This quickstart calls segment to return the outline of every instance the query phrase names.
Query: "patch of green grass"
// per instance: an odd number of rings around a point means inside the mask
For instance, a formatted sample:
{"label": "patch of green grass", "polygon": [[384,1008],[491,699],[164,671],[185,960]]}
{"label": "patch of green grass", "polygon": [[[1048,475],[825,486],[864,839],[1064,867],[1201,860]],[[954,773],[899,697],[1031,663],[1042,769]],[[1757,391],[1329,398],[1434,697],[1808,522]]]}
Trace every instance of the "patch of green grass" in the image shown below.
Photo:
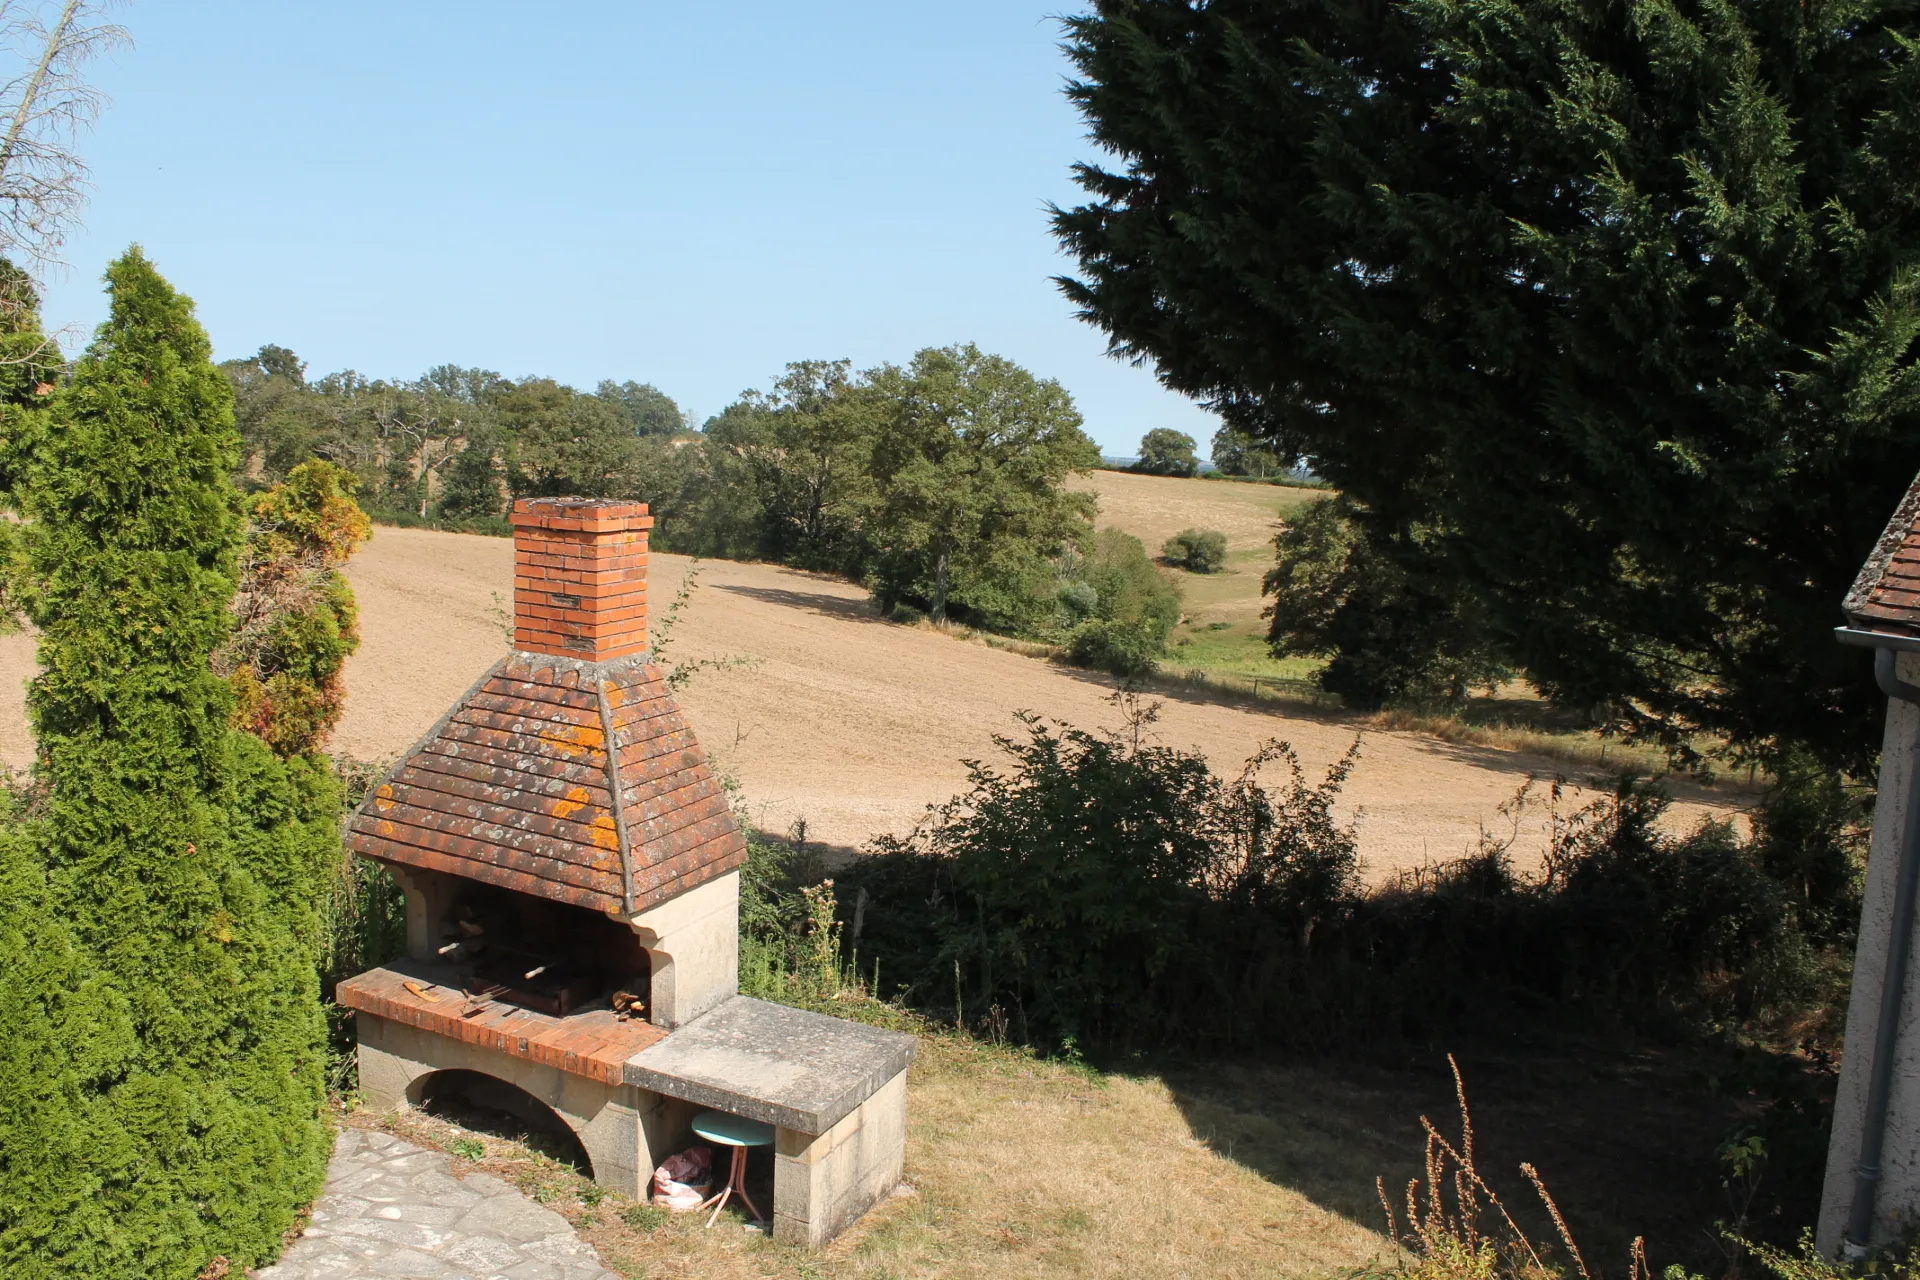
{"label": "patch of green grass", "polygon": [[651,1232],[665,1227],[671,1218],[668,1211],[643,1201],[633,1203],[622,1210],[619,1216],[622,1223],[636,1230]]}
{"label": "patch of green grass", "polygon": [[1276,659],[1270,654],[1264,635],[1253,634],[1230,623],[1179,627],[1170,645],[1166,665],[1175,670],[1200,670],[1213,674],[1269,677],[1278,679],[1311,680],[1325,663],[1321,659],[1298,657]]}
{"label": "patch of green grass", "polygon": [[626,1280],[648,1280],[652,1273],[643,1263],[623,1253],[602,1250],[600,1258],[606,1267]]}
{"label": "patch of green grass", "polygon": [[486,1151],[484,1144],[479,1140],[463,1138],[452,1142],[449,1147],[450,1153],[462,1159],[477,1162],[485,1157]]}

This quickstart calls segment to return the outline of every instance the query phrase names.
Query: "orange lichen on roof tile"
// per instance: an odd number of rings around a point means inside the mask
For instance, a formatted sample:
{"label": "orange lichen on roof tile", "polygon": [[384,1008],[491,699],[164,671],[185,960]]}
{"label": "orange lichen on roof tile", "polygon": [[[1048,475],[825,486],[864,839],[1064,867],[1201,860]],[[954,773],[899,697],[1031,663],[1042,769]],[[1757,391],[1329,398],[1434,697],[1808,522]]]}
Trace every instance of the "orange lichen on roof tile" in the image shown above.
{"label": "orange lichen on roof tile", "polygon": [[[455,874],[603,911],[638,910],[739,867],[746,849],[726,797],[657,669],[641,657],[598,664],[518,652],[492,670],[373,792],[348,825],[348,845],[361,855]],[[599,702],[604,691],[613,733],[611,752]],[[628,846],[622,859],[621,824],[625,824]]]}

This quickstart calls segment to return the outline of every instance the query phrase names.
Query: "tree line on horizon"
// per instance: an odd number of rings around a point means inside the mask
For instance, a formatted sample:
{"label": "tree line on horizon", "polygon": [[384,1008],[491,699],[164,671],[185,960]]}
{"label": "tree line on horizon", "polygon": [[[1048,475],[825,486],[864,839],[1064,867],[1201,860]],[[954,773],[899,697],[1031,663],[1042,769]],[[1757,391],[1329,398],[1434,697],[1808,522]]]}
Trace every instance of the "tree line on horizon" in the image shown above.
{"label": "tree line on horizon", "polygon": [[514,381],[493,372],[444,364],[411,381],[370,380],[348,371],[310,380],[295,354],[275,345],[221,366],[234,389],[243,485],[273,484],[306,459],[321,458],[354,474],[366,507],[379,518],[501,533],[514,498],[565,495],[647,501],[656,517],[654,544],[663,550],[712,557],[761,560],[843,575],[867,585],[880,609],[902,620],[922,616],[1061,643],[1077,660],[1118,670],[1137,670],[1161,655],[1179,612],[1178,594],[1136,537],[1095,526],[1095,498],[1066,486],[1069,476],[1099,466],[1100,454],[1063,386],[967,344],[919,351],[907,362],[858,371],[847,360],[794,362],[767,388],[748,391],[696,429],[673,399],[646,383],[604,381],[589,393],[537,376]]}

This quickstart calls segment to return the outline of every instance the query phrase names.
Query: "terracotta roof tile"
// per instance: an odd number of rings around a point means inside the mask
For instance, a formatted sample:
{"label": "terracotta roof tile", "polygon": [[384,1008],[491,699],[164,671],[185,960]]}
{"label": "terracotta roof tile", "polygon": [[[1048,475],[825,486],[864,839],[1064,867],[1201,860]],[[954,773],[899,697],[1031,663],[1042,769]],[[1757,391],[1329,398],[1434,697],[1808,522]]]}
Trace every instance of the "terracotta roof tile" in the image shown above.
{"label": "terracotta roof tile", "polygon": [[735,869],[745,860],[745,844],[725,795],[658,670],[640,656],[596,663],[517,651],[490,671],[370,794],[348,821],[348,846],[366,856],[455,874],[608,912],[638,911]]}
{"label": "terracotta roof tile", "polygon": [[1894,513],[1844,601],[1843,608],[1851,626],[1861,630],[1920,636],[1920,477],[1916,479]]}

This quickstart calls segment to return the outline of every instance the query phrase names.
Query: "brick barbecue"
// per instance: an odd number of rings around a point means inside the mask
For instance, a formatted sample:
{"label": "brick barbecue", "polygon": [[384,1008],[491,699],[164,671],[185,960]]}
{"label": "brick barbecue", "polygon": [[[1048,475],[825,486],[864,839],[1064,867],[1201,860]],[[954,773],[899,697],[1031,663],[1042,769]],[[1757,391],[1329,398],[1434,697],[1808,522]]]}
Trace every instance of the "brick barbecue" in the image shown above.
{"label": "brick barbecue", "polygon": [[516,531],[515,652],[494,667],[435,727],[351,821],[347,841],[354,852],[393,864],[447,873],[600,912],[634,912],[734,870],[743,862],[746,848],[721,787],[647,653],[645,572],[650,519],[643,504],[522,500],[512,518]]}
{"label": "brick barbecue", "polygon": [[391,869],[407,897],[408,958],[341,983],[338,1000],[358,1012],[363,1093],[383,1107],[417,1102],[436,1073],[462,1070],[501,1081],[552,1109],[580,1138],[598,1180],[632,1195],[642,1191],[653,1164],[683,1141],[696,1103],[776,1125],[775,1235],[820,1244],[891,1189],[900,1172],[908,1039],[738,996],[738,873],[747,849],[725,793],[649,653],[647,625],[648,512],[645,504],[555,497],[515,503],[514,647],[429,730],[348,819],[348,848]]}

